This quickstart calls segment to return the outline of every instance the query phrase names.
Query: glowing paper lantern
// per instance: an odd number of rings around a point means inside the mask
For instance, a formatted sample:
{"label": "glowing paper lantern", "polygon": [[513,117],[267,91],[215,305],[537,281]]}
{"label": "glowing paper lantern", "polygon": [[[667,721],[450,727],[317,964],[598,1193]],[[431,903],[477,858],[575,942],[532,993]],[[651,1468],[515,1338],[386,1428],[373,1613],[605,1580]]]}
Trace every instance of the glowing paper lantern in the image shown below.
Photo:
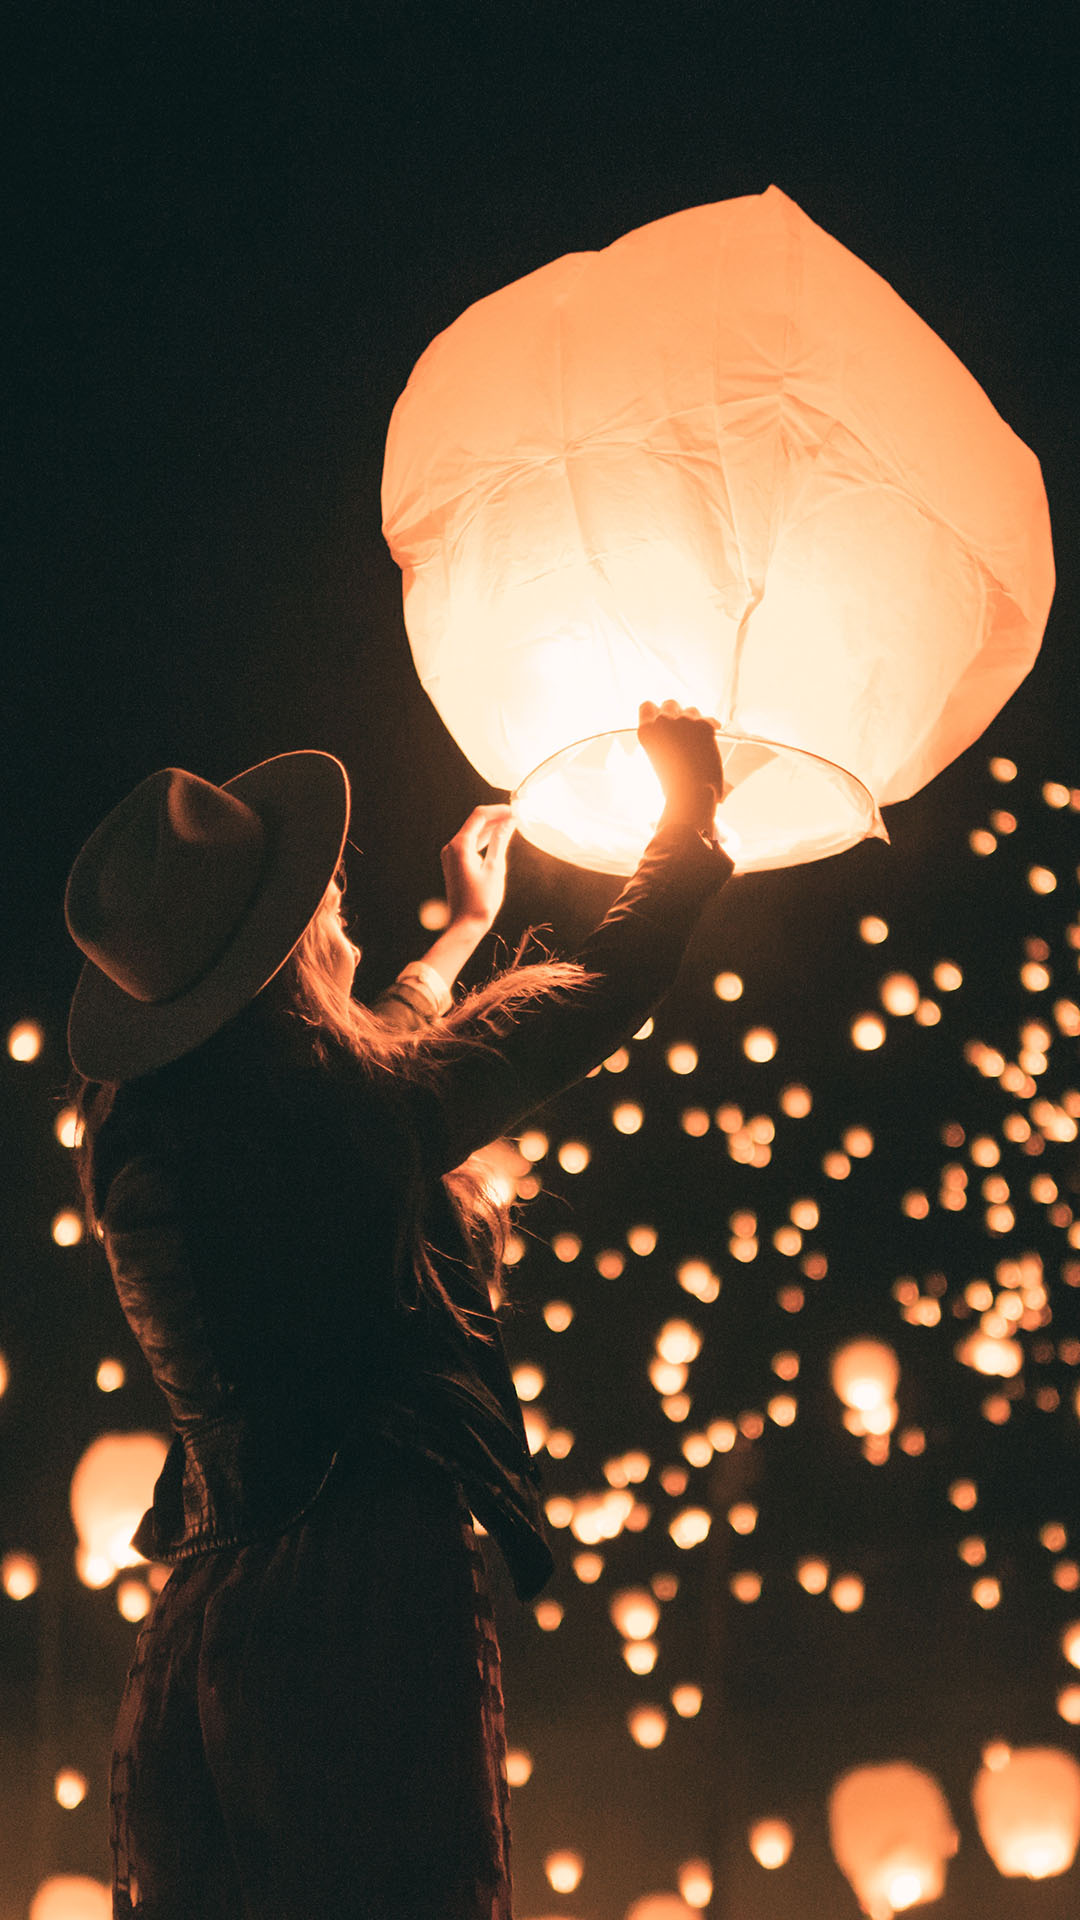
{"label": "glowing paper lantern", "polygon": [[895,1352],[885,1343],[869,1339],[860,1339],[846,1344],[834,1354],[831,1365],[831,1378],[834,1391],[845,1406],[866,1415],[888,1406],[895,1393],[899,1378],[899,1368]]}
{"label": "glowing paper lantern", "polygon": [[891,1920],[896,1913],[940,1897],[944,1890],[947,1860],[955,1853],[958,1839],[944,1795],[934,1778],[923,1771],[903,1762],[857,1768],[844,1775],[833,1788],[829,1806],[830,1843],[835,1858],[870,1920]]}
{"label": "glowing paper lantern", "polygon": [[404,575],[405,620],[420,679],[462,750],[492,785],[513,789],[520,828],[545,850],[607,872],[629,871],[661,807],[658,785],[634,737],[639,701],[673,697],[719,719],[729,794],[718,817],[742,868],[771,868],[813,858],[882,831],[877,806],[912,795],[980,734],[1031,667],[1054,586],[1048,514],[1038,465],[954,355],[883,281],[772,186],[764,193],[682,211],[629,233],[601,252],[566,255],[472,306],[420,357],[390,422],[383,483],[384,532]]}
{"label": "glowing paper lantern", "polygon": [[112,1903],[110,1891],[103,1883],[82,1875],[57,1875],[49,1878],[40,1885],[30,1905],[29,1920],[111,1920]]}
{"label": "glowing paper lantern", "polygon": [[[164,1463],[167,1447],[161,1436],[146,1432],[103,1434],[86,1449],[75,1470],[70,1489],[70,1509],[79,1536],[81,1556],[80,1575],[88,1585],[104,1585],[119,1568],[138,1564],[143,1558],[129,1542],[152,1498],[154,1485]],[[96,1576],[87,1581],[84,1568]]]}
{"label": "glowing paper lantern", "polygon": [[1080,1766],[1070,1754],[1049,1747],[1012,1750],[1002,1766],[984,1765],[974,1783],[972,1799],[981,1838],[1001,1875],[1040,1879],[1064,1873],[1072,1864],[1080,1837]]}

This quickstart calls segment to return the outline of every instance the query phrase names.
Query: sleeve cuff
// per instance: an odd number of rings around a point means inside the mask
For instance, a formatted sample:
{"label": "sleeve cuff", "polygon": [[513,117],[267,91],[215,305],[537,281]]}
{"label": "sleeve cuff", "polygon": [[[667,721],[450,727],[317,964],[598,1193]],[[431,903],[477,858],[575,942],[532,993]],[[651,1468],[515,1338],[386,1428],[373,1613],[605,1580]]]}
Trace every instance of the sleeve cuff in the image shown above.
{"label": "sleeve cuff", "polygon": [[452,1004],[453,997],[449,986],[435,968],[423,960],[416,960],[405,966],[397,976],[397,981],[419,988],[429,996],[432,1004],[431,1018],[437,1018],[446,1013]]}

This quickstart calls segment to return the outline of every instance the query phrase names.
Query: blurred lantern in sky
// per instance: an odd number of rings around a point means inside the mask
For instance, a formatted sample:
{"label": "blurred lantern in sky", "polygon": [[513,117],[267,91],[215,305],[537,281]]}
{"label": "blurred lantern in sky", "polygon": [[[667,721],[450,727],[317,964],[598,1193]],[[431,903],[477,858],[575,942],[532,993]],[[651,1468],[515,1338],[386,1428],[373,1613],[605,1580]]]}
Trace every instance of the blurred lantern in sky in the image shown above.
{"label": "blurred lantern in sky", "polygon": [[87,1876],[62,1874],[50,1877],[40,1885],[30,1905],[29,1920],[110,1920],[112,1905],[110,1892],[104,1884]]}
{"label": "blurred lantern in sky", "polygon": [[980,1835],[1000,1874],[1041,1879],[1064,1873],[1072,1864],[1080,1837],[1080,1766],[1070,1754],[1050,1747],[992,1751],[986,1758],[973,1786],[972,1798]]}
{"label": "blurred lantern in sky", "polygon": [[70,1508],[79,1538],[78,1571],[85,1584],[96,1586],[107,1584],[118,1569],[139,1563],[142,1558],[129,1542],[152,1499],[154,1486],[165,1459],[167,1445],[159,1435],[143,1432],[103,1434],[86,1449],[75,1470],[70,1489]]}
{"label": "blurred lantern in sky", "polygon": [[520,829],[544,850],[604,872],[630,872],[661,809],[661,792],[634,734],[640,701],[673,698],[718,719],[728,792],[717,820],[741,869],[775,868],[838,851],[883,829],[877,807],[912,795],[979,735],[1032,666],[1054,590],[1049,521],[1039,466],[950,350],[882,279],[772,186],[764,193],[685,210],[629,233],[601,252],[565,255],[470,307],[423,354],[393,412],[383,478],[384,533],[404,575],[405,619],[420,680],[461,749],[492,785],[513,789]]}
{"label": "blurred lantern in sky", "polygon": [[843,1776],[833,1788],[829,1805],[830,1840],[834,1856],[870,1920],[892,1920],[893,1915],[941,1897],[945,1887],[946,1864],[956,1851],[958,1840],[946,1799],[933,1777],[906,1762],[856,1768]]}

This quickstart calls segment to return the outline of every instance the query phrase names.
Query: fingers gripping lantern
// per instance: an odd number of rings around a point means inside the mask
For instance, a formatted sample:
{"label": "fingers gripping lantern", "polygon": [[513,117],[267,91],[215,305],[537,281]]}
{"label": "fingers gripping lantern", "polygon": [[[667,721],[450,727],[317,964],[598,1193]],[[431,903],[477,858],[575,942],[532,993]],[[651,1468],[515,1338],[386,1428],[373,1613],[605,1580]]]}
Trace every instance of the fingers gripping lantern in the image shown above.
{"label": "fingers gripping lantern", "polygon": [[728,788],[717,819],[743,870],[801,863],[883,831],[878,807],[910,796],[978,737],[1033,665],[1054,591],[1049,519],[1039,466],[955,356],[882,279],[771,187],[765,193],[686,210],[631,232],[601,252],[566,255],[472,306],[423,353],[391,417],[383,481],[384,532],[403,573],[406,625],[420,680],[461,749],[492,786],[512,789],[520,828],[545,849],[602,871],[630,871],[660,809],[661,795],[633,734],[639,702],[671,698],[719,717]]}

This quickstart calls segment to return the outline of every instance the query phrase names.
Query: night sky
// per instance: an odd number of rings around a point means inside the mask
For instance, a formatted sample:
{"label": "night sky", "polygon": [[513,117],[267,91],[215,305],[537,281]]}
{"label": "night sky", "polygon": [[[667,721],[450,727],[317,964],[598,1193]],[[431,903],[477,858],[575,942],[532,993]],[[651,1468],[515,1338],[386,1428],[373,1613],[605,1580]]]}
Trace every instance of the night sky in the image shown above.
{"label": "night sky", "polygon": [[[1077,811],[1043,804],[1042,782],[1080,786],[1080,690],[1075,662],[1080,174],[1065,8],[1047,4],[962,7],[219,4],[159,4],[25,10],[4,63],[7,192],[3,612],[2,1021],[40,1020],[48,1043],[32,1071],[4,1062],[5,1264],[0,1329],[13,1383],[0,1407],[0,1553],[56,1527],[54,1644],[84,1633],[90,1678],[55,1664],[47,1686],[29,1610],[0,1602],[0,1661],[11,1712],[1,1709],[0,1920],[22,1916],[36,1878],[65,1866],[104,1877],[101,1783],[77,1815],[38,1810],[31,1864],[16,1789],[31,1733],[74,1701],[94,1767],[133,1630],[71,1580],[65,1485],[82,1446],[108,1422],[136,1427],[162,1418],[148,1389],[103,1412],[92,1370],[123,1341],[93,1255],[58,1255],[47,1222],[73,1191],[49,1128],[64,1086],[63,1018],[79,965],[62,923],[63,878],[88,831],[147,772],[177,764],[217,781],[287,748],[321,747],[343,758],[355,789],[349,890],[366,994],[424,946],[416,905],[439,888],[438,849],[488,790],[447,736],[414,675],[378,505],[390,411],[420,353],[468,304],[563,253],[602,247],[647,220],[775,184],[890,283],[959,356],[1043,466],[1059,581],[1040,660],[990,732],[918,798],[887,812],[893,845],[743,882],[707,913],[679,987],[625,1087],[657,1122],[613,1146],[606,1075],[563,1101],[548,1131],[606,1143],[577,1187],[557,1170],[529,1222],[539,1244],[570,1223],[591,1256],[653,1210],[677,1257],[688,1258],[746,1196],[694,1162],[662,1045],[686,1036],[703,1049],[696,1099],[770,1109],[787,1080],[815,1089],[812,1144],[790,1148],[783,1192],[821,1191],[820,1157],[856,1119],[876,1132],[858,1203],[826,1233],[833,1290],[803,1342],[737,1289],[700,1418],[762,1403],[770,1353],[784,1343],[824,1355],[845,1330],[905,1338],[889,1288],[898,1274],[947,1270],[950,1294],[1010,1248],[977,1254],[951,1219],[925,1251],[895,1196],[938,1177],[943,1123],[993,1130],[1010,1104],[962,1061],[969,1038],[1015,1049],[1017,1020],[1043,1014],[1016,985],[1025,939],[1042,938],[1076,994]],[[797,1558],[810,1512],[888,1589],[887,1619],[859,1616],[846,1652],[790,1626],[718,1625],[706,1582],[676,1628],[688,1672],[698,1644],[727,1669],[733,1720],[701,1731],[715,1747],[641,1754],[605,1710],[605,1678],[627,1680],[599,1590],[580,1621],[568,1553],[560,1560],[561,1652],[500,1586],[511,1738],[551,1760],[515,1801],[520,1911],[619,1920],[634,1895],[674,1885],[677,1861],[730,1844],[716,1769],[737,1736],[747,1813],[779,1780],[808,1831],[802,1881],[738,1867],[738,1920],[844,1920],[856,1903],[826,1857],[822,1785],[854,1758],[908,1757],[947,1779],[958,1823],[982,1737],[1079,1744],[1053,1711],[1053,1628],[1073,1603],[1046,1583],[1006,1620],[935,1601],[937,1494],[913,1485],[894,1500],[831,1415],[824,1365],[806,1404],[834,1452],[822,1467],[803,1450],[785,1457],[761,1567]],[[640,1369],[660,1320],[696,1305],[668,1277],[661,1307],[640,1281],[616,1313],[593,1275],[545,1274],[542,1245],[524,1259],[511,1352],[562,1374],[550,1417],[579,1434],[579,1452],[547,1472],[559,1492],[601,1485],[600,1462],[641,1438],[660,1462],[680,1447]],[[1024,1586],[1023,1519],[1078,1518],[1076,1413],[1049,1440],[1030,1421],[988,1473],[1005,1557]],[[569,947],[614,889],[517,845],[501,930],[511,944],[528,921]],[[965,1006],[931,1033],[897,1023],[879,1057],[854,1053],[846,1029],[892,966],[927,980],[947,954],[965,967]],[[1065,1920],[1078,1882],[1004,1883],[984,1867],[968,1812],[945,1920]],[[984,1387],[923,1335],[910,1363],[940,1415],[942,1477],[982,1468]],[[738,1035],[755,1020],[782,1036],[769,1089],[750,1096]],[[581,1341],[545,1358],[538,1304],[556,1294],[579,1307]],[[579,1893],[561,1900],[542,1879],[543,1854],[577,1844],[590,1863]],[[972,855],[967,837],[1007,804],[1021,825],[988,861]],[[864,914],[883,913],[897,934],[886,965],[857,936]],[[559,1799],[559,1767],[595,1801],[580,1833]],[[1077,1084],[1075,1040],[1058,1038],[1047,1092]],[[709,987],[722,965],[747,981],[737,1019]],[[1053,899],[1033,897],[1024,875],[1035,860],[1062,876]],[[812,1665],[847,1702],[838,1720],[805,1679]],[[1040,1216],[1024,1240],[1060,1265],[1062,1249]],[[992,754],[1020,767],[1011,799],[988,776]],[[660,1568],[644,1534],[620,1582]],[[667,1861],[662,1830],[672,1822],[686,1845]],[[1063,1193],[1077,1157],[1053,1148]]]}

